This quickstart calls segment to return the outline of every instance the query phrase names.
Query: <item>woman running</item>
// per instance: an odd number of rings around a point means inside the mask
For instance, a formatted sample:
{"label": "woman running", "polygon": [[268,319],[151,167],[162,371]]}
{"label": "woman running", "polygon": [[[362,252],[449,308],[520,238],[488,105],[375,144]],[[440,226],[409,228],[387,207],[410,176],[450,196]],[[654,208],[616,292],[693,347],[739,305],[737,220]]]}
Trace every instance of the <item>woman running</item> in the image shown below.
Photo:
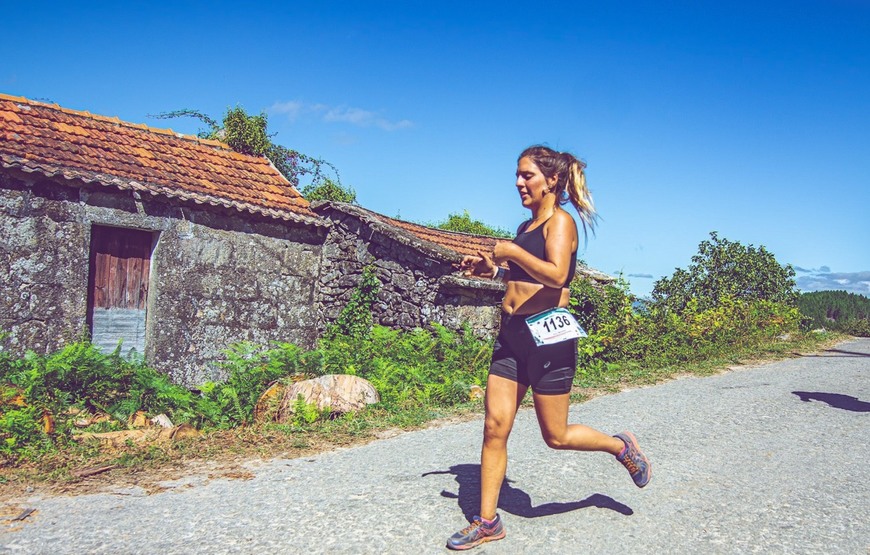
{"label": "woman running", "polygon": [[508,440],[518,408],[527,391],[531,386],[537,419],[546,444],[553,449],[608,452],[625,466],[638,487],[645,487],[651,476],[651,466],[630,431],[611,436],[580,424],[568,424],[569,397],[576,368],[579,327],[567,311],[570,281],[574,278],[579,240],[575,220],[561,206],[570,201],[580,216],[584,230],[594,227],[595,211],[584,173],[585,164],[572,155],[541,146],[534,146],[524,150],[517,161],[516,186],[523,206],[530,210],[531,218],[522,224],[512,242],[498,241],[492,255],[465,256],[459,268],[467,275],[496,279],[506,282],[500,329],[494,348],[486,387],[484,436],[481,457],[481,511],[467,527],[450,537],[447,546],[451,549],[462,550],[505,537],[505,528],[497,512],[499,492],[506,473]]}

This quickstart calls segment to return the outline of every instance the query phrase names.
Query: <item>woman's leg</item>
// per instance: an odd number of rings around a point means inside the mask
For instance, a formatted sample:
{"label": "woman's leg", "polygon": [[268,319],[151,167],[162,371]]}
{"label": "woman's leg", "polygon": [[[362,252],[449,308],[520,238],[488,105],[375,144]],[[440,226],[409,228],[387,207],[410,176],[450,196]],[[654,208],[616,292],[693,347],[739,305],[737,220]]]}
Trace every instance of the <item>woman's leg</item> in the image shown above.
{"label": "woman's leg", "polygon": [[483,445],[481,452],[481,498],[480,517],[489,520],[495,519],[499,493],[506,472],[507,460],[507,443],[518,408],[527,390],[528,386],[509,379],[490,374],[487,381],[485,401],[485,421]]}
{"label": "woman's leg", "polygon": [[622,451],[625,446],[622,440],[603,433],[590,427],[578,424],[567,424],[570,393],[554,395],[538,394],[534,393],[534,404],[537,417],[543,438],[549,447],[556,449],[565,449],[583,451],[602,451],[617,455]]}

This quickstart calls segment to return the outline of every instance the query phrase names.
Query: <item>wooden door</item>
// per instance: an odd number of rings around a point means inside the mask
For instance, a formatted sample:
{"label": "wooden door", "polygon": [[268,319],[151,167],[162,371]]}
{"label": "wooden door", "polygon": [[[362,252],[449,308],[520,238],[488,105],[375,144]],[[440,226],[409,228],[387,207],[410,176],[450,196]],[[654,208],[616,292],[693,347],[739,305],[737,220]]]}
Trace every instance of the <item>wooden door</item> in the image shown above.
{"label": "wooden door", "polygon": [[88,307],[88,324],[91,332],[92,342],[106,352],[112,352],[121,340],[123,354],[128,354],[134,348],[139,354],[144,353],[146,312],[153,237],[153,233],[137,230],[99,226],[92,226],[91,240]]}

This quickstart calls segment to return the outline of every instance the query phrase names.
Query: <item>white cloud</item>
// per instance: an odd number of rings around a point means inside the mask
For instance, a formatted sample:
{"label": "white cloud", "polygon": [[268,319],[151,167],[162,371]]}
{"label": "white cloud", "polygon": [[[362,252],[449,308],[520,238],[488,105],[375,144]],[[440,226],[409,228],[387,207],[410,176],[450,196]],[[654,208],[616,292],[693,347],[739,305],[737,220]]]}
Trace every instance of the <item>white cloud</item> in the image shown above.
{"label": "white cloud", "polygon": [[796,272],[803,273],[830,273],[830,267],[826,266],[827,265],[823,265],[818,268],[803,268],[799,266],[793,266]]}
{"label": "white cloud", "polygon": [[844,290],[848,292],[870,296],[870,271],[846,272],[831,273],[828,267],[823,266],[816,270],[805,271],[808,275],[800,275],[796,280],[798,289],[805,292],[829,290]]}
{"label": "white cloud", "polygon": [[269,111],[270,112],[276,114],[286,114],[291,121],[295,120],[304,107],[303,103],[296,101],[290,101],[286,102],[273,104]]}
{"label": "white cloud", "polygon": [[343,122],[362,127],[375,126],[388,131],[391,131],[408,127],[413,124],[408,120],[402,120],[394,122],[382,117],[371,111],[353,107],[340,106],[328,109],[323,117],[324,121],[331,122]]}
{"label": "white cloud", "polygon": [[336,107],[328,110],[324,116],[323,120],[333,122],[346,122],[361,126],[370,125],[374,118],[374,114],[372,112],[356,108],[340,107]]}
{"label": "white cloud", "polygon": [[359,108],[347,106],[331,106],[319,103],[309,105],[299,101],[277,102],[270,109],[270,113],[285,114],[292,120],[303,114],[321,114],[323,121],[333,123],[346,123],[360,127],[376,127],[388,131],[393,131],[413,126],[412,121],[405,119],[394,121],[387,119],[375,112]]}

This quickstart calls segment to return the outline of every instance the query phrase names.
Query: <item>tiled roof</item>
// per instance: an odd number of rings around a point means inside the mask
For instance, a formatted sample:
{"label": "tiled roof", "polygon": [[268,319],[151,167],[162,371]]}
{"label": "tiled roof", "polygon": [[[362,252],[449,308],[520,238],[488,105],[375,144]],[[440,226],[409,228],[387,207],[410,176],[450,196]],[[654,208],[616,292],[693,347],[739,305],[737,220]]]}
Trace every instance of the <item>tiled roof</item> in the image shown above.
{"label": "tiled roof", "polygon": [[[391,218],[354,205],[327,201],[318,201],[311,206],[316,213],[324,213],[330,208],[368,222],[394,238],[444,260],[458,262],[463,255],[476,255],[480,252],[492,254],[496,242],[509,240],[486,236],[442,230]],[[588,267],[578,265],[577,272],[595,281],[603,283],[614,282],[613,277]]]}
{"label": "tiled roof", "polygon": [[221,142],[175,133],[171,130],[157,129],[21,98],[0,94],[0,163],[4,167],[39,173],[49,177],[59,176],[130,190],[236,209],[320,226],[329,225],[310,210],[309,204],[266,158],[240,154]]}
{"label": "tiled roof", "polygon": [[316,201],[310,207],[317,213],[331,219],[335,218],[333,212],[347,214],[369,225],[388,236],[421,252],[440,260],[456,263],[466,254],[475,254],[479,251],[491,252],[495,244],[495,239],[490,237],[445,231],[394,219],[353,204],[330,201]]}
{"label": "tiled roof", "polygon": [[498,239],[493,237],[448,231],[394,219],[379,214],[373,213],[375,217],[387,224],[404,230],[423,240],[433,243],[462,255],[476,255],[480,252],[491,254]]}

